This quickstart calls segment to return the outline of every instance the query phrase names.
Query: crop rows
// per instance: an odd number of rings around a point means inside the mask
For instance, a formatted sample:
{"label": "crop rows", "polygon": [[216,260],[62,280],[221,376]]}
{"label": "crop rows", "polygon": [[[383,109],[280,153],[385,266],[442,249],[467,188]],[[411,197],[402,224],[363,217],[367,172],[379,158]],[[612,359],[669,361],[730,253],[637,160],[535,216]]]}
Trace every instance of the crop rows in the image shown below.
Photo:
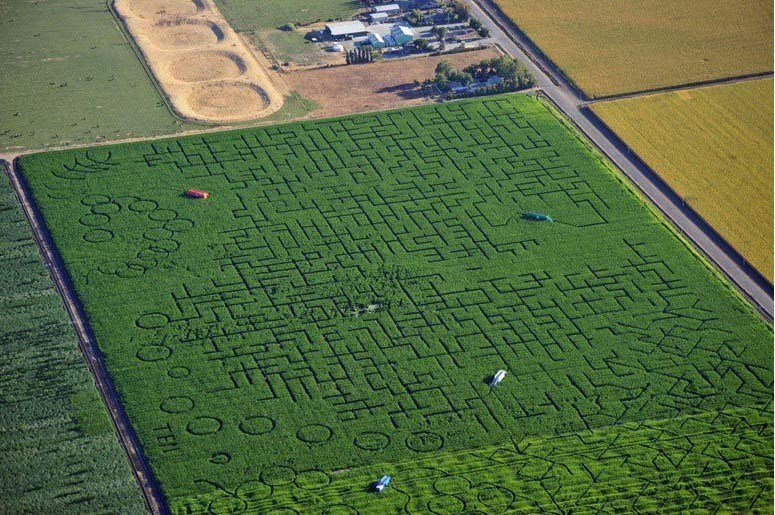
{"label": "crop rows", "polygon": [[61,301],[43,264],[34,238],[4,173],[0,180],[0,271],[3,286],[0,295],[0,352],[3,357],[0,370],[0,498],[3,513],[88,513],[104,512],[143,513],[143,501],[99,395],[77,346],[77,341]]}
{"label": "crop rows", "polygon": [[[455,453],[516,441],[696,414],[748,409],[766,410],[772,394],[771,329],[629,189],[622,185],[593,152],[540,101],[523,95],[306,123],[25,157],[21,164],[74,281],[131,418],[170,502],[184,511],[215,492],[235,492],[241,484],[277,486],[334,475],[369,464],[369,473],[419,458],[440,459],[453,474]],[[491,391],[486,380],[499,368],[510,371],[506,382]],[[194,202],[181,194],[191,186],[212,192],[208,200]],[[752,470],[771,467],[772,455],[756,451]],[[547,212],[556,222],[535,222],[522,218],[527,211]],[[410,509],[423,512],[430,498],[420,490]],[[506,473],[518,491],[522,480]]]}

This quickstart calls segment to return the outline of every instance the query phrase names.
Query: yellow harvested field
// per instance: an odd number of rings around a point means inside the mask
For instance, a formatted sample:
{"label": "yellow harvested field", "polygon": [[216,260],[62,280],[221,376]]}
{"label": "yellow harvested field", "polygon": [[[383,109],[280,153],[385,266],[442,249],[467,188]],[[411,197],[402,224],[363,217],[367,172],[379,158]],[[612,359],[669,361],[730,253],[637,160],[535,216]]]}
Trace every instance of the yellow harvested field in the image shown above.
{"label": "yellow harvested field", "polygon": [[611,0],[493,0],[589,97],[599,97],[769,71],[773,69],[773,5],[771,0],[641,0],[633,1]]}
{"label": "yellow harvested field", "polygon": [[644,96],[595,104],[593,110],[645,161],[682,197],[758,270],[772,282],[773,276],[773,79],[763,79],[732,84]]}

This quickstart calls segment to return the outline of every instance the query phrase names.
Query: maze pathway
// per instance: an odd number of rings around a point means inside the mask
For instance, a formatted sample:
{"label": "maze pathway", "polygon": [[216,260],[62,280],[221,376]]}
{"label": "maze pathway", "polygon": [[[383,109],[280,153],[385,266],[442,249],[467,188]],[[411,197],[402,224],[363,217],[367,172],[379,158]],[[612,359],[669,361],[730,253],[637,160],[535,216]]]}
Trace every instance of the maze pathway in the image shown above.
{"label": "maze pathway", "polygon": [[[327,474],[367,464],[390,463],[501,444],[519,438],[560,435],[624,424],[734,409],[765,409],[772,395],[772,333],[743,300],[539,100],[526,96],[507,96],[394,112],[26,157],[21,164],[64,258],[151,463],[172,503],[251,481],[273,487],[292,483],[302,472]],[[194,202],[181,194],[191,186],[212,192],[210,199]],[[509,370],[508,378],[494,390],[486,382],[497,369]],[[523,217],[529,211],[548,213],[556,222],[534,222]]]}

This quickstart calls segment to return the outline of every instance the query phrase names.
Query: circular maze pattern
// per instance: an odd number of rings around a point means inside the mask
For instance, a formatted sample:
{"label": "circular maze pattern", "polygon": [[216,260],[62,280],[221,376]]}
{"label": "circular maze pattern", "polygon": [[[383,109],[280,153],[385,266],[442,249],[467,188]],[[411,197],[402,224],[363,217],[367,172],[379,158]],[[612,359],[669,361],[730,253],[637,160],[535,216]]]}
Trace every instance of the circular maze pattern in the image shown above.
{"label": "circular maze pattern", "polygon": [[248,503],[244,500],[234,496],[227,496],[225,495],[214,500],[209,504],[208,509],[209,513],[216,515],[225,514],[235,514],[244,513],[247,509]]}
{"label": "circular maze pattern", "polygon": [[194,228],[194,222],[181,216],[174,210],[160,208],[157,202],[135,197],[123,197],[115,199],[105,195],[91,195],[82,199],[80,203],[89,208],[89,212],[82,215],[78,222],[86,229],[81,238],[86,242],[92,244],[106,243],[114,239],[116,233],[126,234],[126,227],[110,226],[116,216],[125,221],[127,216],[140,216],[146,218],[149,222],[138,224],[133,222],[129,227],[146,227],[139,237],[145,244],[133,255],[126,256],[123,264],[114,266],[112,270],[102,270],[106,273],[112,273],[124,279],[138,278],[151,269],[158,267],[162,260],[180,248],[180,243],[176,238],[178,234]]}
{"label": "circular maze pattern", "polygon": [[444,444],[444,440],[442,436],[437,433],[426,431],[412,433],[406,440],[406,446],[413,451],[422,453],[427,452],[432,452],[441,449]]}
{"label": "circular maze pattern", "polygon": [[320,424],[312,424],[303,427],[297,431],[296,435],[298,439],[306,443],[313,444],[321,444],[330,440],[333,435],[333,430],[327,426]]}
{"label": "circular maze pattern", "polygon": [[387,434],[379,432],[367,431],[360,434],[359,436],[355,438],[353,442],[355,446],[361,449],[369,451],[375,451],[383,449],[389,446],[390,442],[390,438]]}
{"label": "circular maze pattern", "polygon": [[476,498],[480,503],[494,511],[501,511],[506,509],[511,505],[514,500],[514,493],[510,490],[497,485],[488,485],[480,488]]}
{"label": "circular maze pattern", "polygon": [[262,416],[249,416],[239,423],[238,428],[241,432],[248,435],[257,436],[269,433],[276,428],[276,421],[270,417]]}
{"label": "circular maze pattern", "polygon": [[292,483],[296,479],[297,475],[294,469],[287,466],[275,465],[265,468],[260,475],[260,480],[266,484],[272,486],[279,486]]}
{"label": "circular maze pattern", "polygon": [[472,486],[470,481],[466,478],[462,476],[446,476],[437,479],[433,485],[434,490],[440,494],[449,495],[459,494],[468,491]]}
{"label": "circular maze pattern", "polygon": [[177,366],[179,367],[174,367],[168,370],[167,375],[171,378],[175,379],[179,379],[184,378],[189,376],[191,372],[189,368],[184,366]]}
{"label": "circular maze pattern", "polygon": [[160,408],[164,412],[173,414],[178,413],[184,413],[190,411],[194,408],[195,404],[194,400],[190,397],[186,396],[173,396],[166,399],[161,403]]}
{"label": "circular maze pattern", "polygon": [[331,480],[330,476],[325,472],[318,470],[307,470],[309,471],[304,471],[299,474],[294,481],[294,484],[299,488],[306,490],[315,490],[321,488],[330,484]]}
{"label": "circular maze pattern", "polygon": [[170,320],[168,316],[162,313],[148,313],[141,316],[137,319],[136,324],[139,328],[146,329],[156,329],[164,327],[168,324]]}
{"label": "circular maze pattern", "polygon": [[272,487],[258,480],[250,480],[240,484],[235,490],[235,494],[242,499],[249,502],[256,501],[268,498],[272,493]]}
{"label": "circular maze pattern", "polygon": [[210,462],[214,464],[223,465],[229,463],[232,459],[230,454],[226,452],[217,452],[213,453],[209,459]]}
{"label": "circular maze pattern", "polygon": [[189,422],[186,429],[191,435],[201,436],[214,434],[219,432],[223,428],[223,423],[219,418],[205,416],[203,417],[198,417]]}
{"label": "circular maze pattern", "polygon": [[139,360],[145,362],[154,362],[163,361],[169,358],[172,354],[172,349],[166,345],[159,344],[155,345],[147,345],[140,347],[136,355]]}
{"label": "circular maze pattern", "polygon": [[427,504],[429,512],[441,515],[462,513],[466,508],[466,504],[464,500],[458,496],[448,495],[443,495],[431,499]]}

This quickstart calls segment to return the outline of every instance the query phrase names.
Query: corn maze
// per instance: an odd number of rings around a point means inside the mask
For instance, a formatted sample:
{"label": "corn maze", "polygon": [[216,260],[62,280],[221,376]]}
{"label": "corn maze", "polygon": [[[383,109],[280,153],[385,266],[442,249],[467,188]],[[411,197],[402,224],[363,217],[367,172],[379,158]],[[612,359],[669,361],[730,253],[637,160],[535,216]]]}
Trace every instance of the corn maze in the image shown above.
{"label": "corn maze", "polygon": [[[726,507],[747,510],[769,505],[772,494],[772,331],[741,298],[609,169],[594,152],[540,100],[526,96],[504,96],[415,109],[166,140],[35,155],[21,159],[22,168],[76,286],[125,405],[174,512],[362,513],[399,510],[426,513],[631,509],[652,510]],[[396,481],[377,499],[368,491],[369,483],[390,472]],[[502,384],[490,389],[488,379],[500,368],[509,372]],[[532,211],[550,214],[554,222],[535,222],[522,217]],[[206,201],[184,197],[189,187],[212,193]]]}

